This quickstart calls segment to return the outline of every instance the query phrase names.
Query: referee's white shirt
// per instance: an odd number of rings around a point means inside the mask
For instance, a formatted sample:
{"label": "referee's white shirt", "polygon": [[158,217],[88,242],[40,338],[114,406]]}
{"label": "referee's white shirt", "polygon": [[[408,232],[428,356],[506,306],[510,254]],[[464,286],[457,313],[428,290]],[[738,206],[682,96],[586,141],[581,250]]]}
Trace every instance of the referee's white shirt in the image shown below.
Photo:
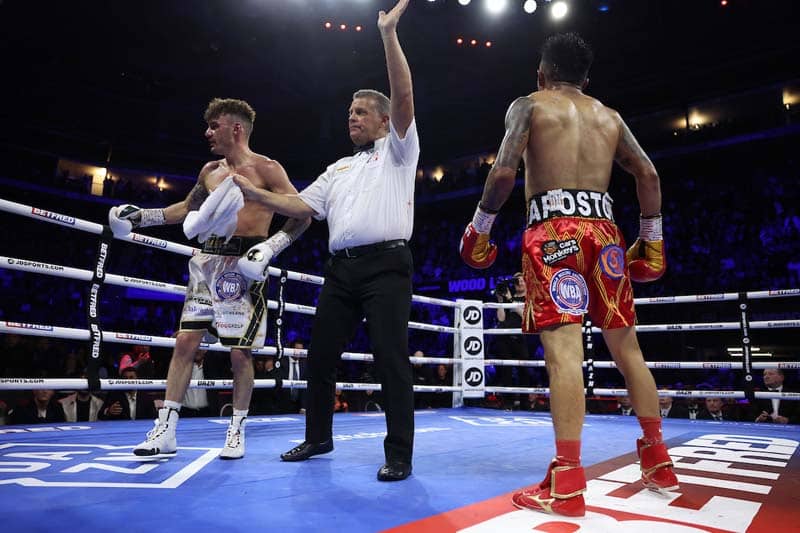
{"label": "referee's white shirt", "polygon": [[375,141],[374,149],[363,151],[351,156],[342,158],[330,166],[310,185],[297,196],[316,212],[314,219],[321,220],[327,219],[329,227],[329,249],[331,253],[347,248],[399,239],[410,239],[413,231],[415,178],[420,149],[415,120],[411,121],[404,139],[400,138],[391,121],[389,135]]}

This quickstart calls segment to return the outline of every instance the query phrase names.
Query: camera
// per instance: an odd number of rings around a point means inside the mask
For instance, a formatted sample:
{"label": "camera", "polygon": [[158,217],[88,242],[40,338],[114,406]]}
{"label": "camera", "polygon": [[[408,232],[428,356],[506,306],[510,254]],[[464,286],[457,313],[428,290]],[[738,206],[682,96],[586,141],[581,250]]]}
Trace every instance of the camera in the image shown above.
{"label": "camera", "polygon": [[492,291],[492,295],[494,296],[501,295],[507,302],[511,302],[516,289],[516,286],[518,282],[517,278],[513,277],[501,278],[496,282],[494,290]]}

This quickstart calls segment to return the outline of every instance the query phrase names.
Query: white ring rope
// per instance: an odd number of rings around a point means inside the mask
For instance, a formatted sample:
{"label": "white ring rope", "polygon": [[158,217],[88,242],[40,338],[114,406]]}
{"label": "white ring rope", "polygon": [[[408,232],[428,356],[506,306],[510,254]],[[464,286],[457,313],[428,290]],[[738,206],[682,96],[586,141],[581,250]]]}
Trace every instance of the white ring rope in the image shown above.
{"label": "white ring rope", "polygon": [[[658,332],[690,331],[737,330],[741,329],[741,325],[737,322],[721,322],[719,323],[703,323],[669,324],[637,325],[635,327],[636,331],[641,333]],[[750,321],[749,325],[751,329],[765,329],[796,328],[800,328],[800,320],[772,320],[768,321]],[[484,335],[518,335],[522,334],[521,328],[496,328],[483,330]],[[592,333],[601,333],[603,329],[592,327]]]}
{"label": "white ring rope", "polygon": [[[731,369],[739,370],[743,369],[743,363],[739,362],[710,361],[704,362],[661,361],[650,361],[645,363],[649,369],[674,369],[697,370]],[[506,366],[545,367],[545,361],[539,360],[487,359],[483,360],[485,365]],[[751,366],[755,369],[777,368],[785,370],[788,369],[800,369],[800,362],[787,362],[753,362]],[[616,368],[616,364],[612,361],[593,361],[593,366],[597,368],[612,369]],[[587,363],[583,362],[582,366],[586,367]]]}
{"label": "white ring rope", "polygon": [[[100,235],[104,226],[92,222],[0,199],[0,210]],[[92,279],[92,271],[34,261],[0,256],[0,267],[22,271],[88,281]],[[89,330],[6,321],[0,321],[0,332],[87,341],[91,336]],[[0,378],[0,388],[5,389],[88,389],[88,379],[52,379]],[[742,329],[739,322],[637,325],[635,330],[643,332],[733,330]],[[106,284],[140,288],[180,295],[184,295],[187,287],[132,277],[106,274]],[[713,294],[642,298],[633,300],[638,305],[727,301],[740,300],[740,293]],[[188,256],[198,254],[200,249],[139,234],[132,233],[117,239]],[[103,341],[166,347],[174,347],[175,338],[105,331]],[[649,368],[698,370],[728,368],[743,369],[743,363],[712,362],[647,362]],[[135,380],[101,379],[102,390],[138,388],[160,390],[166,388],[166,380]],[[660,396],[696,397],[716,396],[734,398],[746,398],[745,391],[677,391],[659,390]],[[800,320],[749,321],[750,329],[800,328]],[[762,299],[800,295],[800,289],[744,292],[748,299]],[[549,394],[549,388],[485,386],[485,392],[495,392]],[[535,367],[545,366],[544,361],[485,359],[484,365]],[[234,380],[191,380],[190,388],[231,388]],[[409,328],[444,333],[458,333],[458,328],[409,321]],[[461,360],[441,357],[409,357],[411,363],[459,365]],[[321,285],[325,278],[303,273],[285,271],[287,279]],[[800,393],[755,392],[755,398],[800,400]],[[412,302],[457,307],[456,301],[413,295]],[[380,384],[362,383],[337,383],[337,387],[347,390],[380,390]],[[800,362],[753,363],[751,368],[800,368]],[[461,387],[417,386],[413,390],[420,392],[461,392]],[[517,328],[483,329],[483,335],[518,335],[523,333]],[[314,306],[286,303],[285,310],[303,314],[315,314]],[[623,396],[628,394],[626,389],[610,389],[594,388],[594,396]],[[374,361],[373,355],[364,353],[343,352],[343,360]],[[482,302],[485,309],[507,309],[522,307],[519,303]],[[306,388],[306,382],[302,380],[282,380],[283,388]],[[274,355],[278,352],[273,346],[252,350],[253,355]],[[276,387],[276,380],[257,379],[254,388]],[[229,351],[229,346],[203,343],[200,347],[213,351]],[[308,351],[286,348],[284,354],[304,358]],[[616,368],[615,363],[608,361],[595,361],[594,368]],[[269,276],[281,276],[283,270],[269,266]],[[276,309],[279,303],[268,300],[268,309]],[[591,328],[592,334],[601,332],[601,328]]]}
{"label": "white ring rope", "polygon": [[[680,296],[635,298],[634,301],[635,305],[707,302],[732,301],[738,301],[739,297],[739,293],[721,293],[717,294],[686,295]],[[758,299],[779,298],[791,296],[800,296],[800,288],[793,289],[783,289],[763,291],[751,291],[744,293],[748,299]],[[511,303],[488,302],[484,302],[483,307],[493,309],[504,309],[523,308],[524,304],[515,302]]]}
{"label": "white ring rope", "polygon": [[[102,234],[103,226],[99,224],[81,219],[13,202],[0,198],[0,211],[4,211],[98,235]],[[123,237],[115,237],[116,239],[187,256],[192,256],[200,253],[200,249],[140,234],[132,233]],[[324,283],[324,277],[292,271],[286,271],[287,279],[294,281],[305,282],[320,285]],[[416,303],[422,303],[440,305],[448,307],[456,307],[457,303],[449,300],[413,295],[411,300]],[[282,270],[278,268],[270,266],[268,270],[269,276],[280,277]],[[430,331],[441,331],[436,328]]]}
{"label": "white ring rope", "polygon": [[[88,281],[92,279],[92,271],[11,257],[0,256],[0,266],[8,269],[48,275],[59,277]],[[126,276],[122,276],[108,273],[106,277],[106,283],[119,286],[140,288],[179,295],[184,295],[187,287],[178,285]],[[454,333],[458,330],[452,327],[414,322],[409,322],[409,328],[414,329],[444,333]],[[284,308],[288,311],[311,315],[315,314],[316,307],[307,305],[286,303]],[[278,302],[268,299],[268,309],[278,309]]]}
{"label": "white ring rope", "polygon": [[[88,380],[81,378],[0,378],[0,385],[2,390],[37,390],[41,389],[64,390],[88,390]],[[100,379],[101,390],[164,390],[167,386],[167,379]],[[204,379],[202,380],[190,380],[188,388],[197,389],[231,389],[234,383],[233,379]],[[376,383],[366,383],[340,382],[335,385],[342,390],[381,391],[381,385]],[[414,385],[414,392],[431,392],[435,393],[460,391],[460,387],[446,386],[436,386]],[[282,389],[305,389],[307,385],[306,380],[293,380],[283,379],[282,384]],[[275,388],[278,382],[273,379],[254,379],[254,388]]]}
{"label": "white ring rope", "polygon": [[[15,258],[0,256],[0,266],[15,270],[87,281],[92,279],[91,271],[58,265]],[[155,291],[181,295],[185,294],[186,287],[167,283],[125,276],[121,276],[108,273],[105,278],[107,283],[120,286],[142,288]],[[719,323],[672,324],[636,325],[636,332],[697,331],[726,330],[736,330],[740,328],[739,322],[721,322]],[[800,328],[800,320],[774,320],[772,321],[753,321],[749,323],[752,329]],[[456,333],[458,328],[409,321],[409,328],[442,333]],[[484,335],[518,335],[522,333],[521,328],[496,328],[484,330]],[[306,305],[286,303],[285,307],[287,311],[313,315],[316,307]],[[277,309],[278,303],[273,300],[268,300],[268,309]],[[787,290],[782,296],[795,296],[793,292]],[[592,328],[592,333],[601,333],[601,328]],[[516,304],[500,304],[508,307]]]}
{"label": "white ring rope", "polygon": [[[90,339],[90,330],[82,329],[8,321],[0,321],[0,333],[15,334],[85,341]],[[168,348],[174,347],[176,340],[171,337],[109,331],[107,330],[102,333],[104,342],[135,345],[143,345]],[[343,352],[342,359],[347,360],[373,362],[374,358],[372,354],[353,352]],[[450,358],[420,357],[408,357],[412,363],[417,362],[445,364],[453,364],[454,360]],[[231,348],[220,343],[201,343],[201,349],[227,352]],[[284,348],[284,355],[300,358],[307,358],[307,349]],[[265,355],[276,355],[277,351],[275,347],[264,346],[266,347],[250,350],[254,356]]]}

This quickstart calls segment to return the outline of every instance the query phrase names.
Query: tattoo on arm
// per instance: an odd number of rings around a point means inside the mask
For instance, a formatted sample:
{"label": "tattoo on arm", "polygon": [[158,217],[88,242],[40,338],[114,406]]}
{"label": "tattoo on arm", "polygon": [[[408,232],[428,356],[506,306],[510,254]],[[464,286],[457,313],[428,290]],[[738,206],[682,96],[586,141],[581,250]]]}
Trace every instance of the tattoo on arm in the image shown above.
{"label": "tattoo on arm", "polygon": [[202,204],[209,195],[208,191],[202,183],[199,180],[187,197],[187,203],[189,211],[197,210]]}
{"label": "tattoo on arm", "polygon": [[523,153],[529,141],[533,103],[532,99],[525,97],[520,97],[512,103],[507,113],[505,121],[506,125],[506,132],[496,158],[495,165],[514,169],[515,172]]}
{"label": "tattoo on arm", "polygon": [[621,121],[621,130],[618,145],[615,156],[616,161],[627,171],[636,174],[636,170],[653,164],[634,136],[624,121]]}

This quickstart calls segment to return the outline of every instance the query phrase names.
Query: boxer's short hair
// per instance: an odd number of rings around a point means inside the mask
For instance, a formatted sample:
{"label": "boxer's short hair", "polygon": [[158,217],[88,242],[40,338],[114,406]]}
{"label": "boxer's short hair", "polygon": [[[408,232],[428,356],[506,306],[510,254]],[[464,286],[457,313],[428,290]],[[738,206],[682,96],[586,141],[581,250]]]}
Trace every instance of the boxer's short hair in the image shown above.
{"label": "boxer's short hair", "polygon": [[204,115],[206,123],[224,114],[234,115],[243,122],[248,136],[252,131],[256,113],[253,108],[244,100],[228,98],[215,98],[210,101]]}
{"label": "boxer's short hair", "polygon": [[553,81],[560,81],[580,85],[585,81],[594,58],[594,54],[589,44],[576,33],[571,33],[551,35],[544,43],[541,50],[542,60],[547,70],[548,77]]}

